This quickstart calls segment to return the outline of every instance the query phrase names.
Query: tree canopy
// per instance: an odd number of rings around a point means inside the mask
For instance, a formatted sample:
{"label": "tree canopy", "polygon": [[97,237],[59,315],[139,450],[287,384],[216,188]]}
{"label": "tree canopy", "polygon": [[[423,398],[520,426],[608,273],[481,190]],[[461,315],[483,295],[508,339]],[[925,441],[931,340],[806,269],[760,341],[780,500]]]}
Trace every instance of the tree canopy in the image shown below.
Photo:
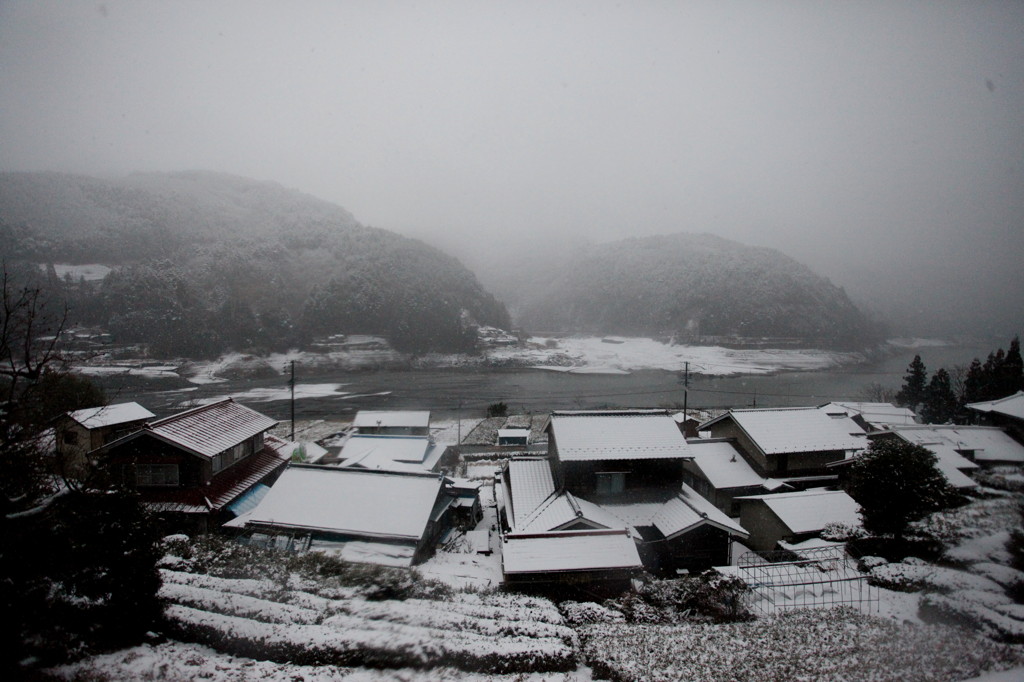
{"label": "tree canopy", "polygon": [[949,484],[937,467],[937,457],[924,447],[895,438],[874,440],[870,446],[852,465],[847,491],[860,505],[863,524],[868,531],[878,535],[891,535],[901,539],[909,523],[947,506],[953,498]]}

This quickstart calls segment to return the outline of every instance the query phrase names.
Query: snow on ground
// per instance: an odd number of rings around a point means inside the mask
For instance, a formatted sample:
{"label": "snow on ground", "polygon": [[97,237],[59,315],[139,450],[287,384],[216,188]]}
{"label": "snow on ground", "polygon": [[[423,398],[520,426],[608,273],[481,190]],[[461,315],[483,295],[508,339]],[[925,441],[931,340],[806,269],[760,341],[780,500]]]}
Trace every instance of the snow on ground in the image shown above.
{"label": "snow on ground", "polygon": [[[864,361],[862,354],[810,349],[735,349],[713,346],[670,345],[650,338],[628,337],[617,338],[614,344],[605,342],[599,337],[574,337],[551,339],[538,337],[530,339],[527,346],[487,350],[479,356],[457,355],[429,355],[417,359],[413,365],[418,368],[485,366],[493,365],[533,367],[555,371],[596,374],[624,374],[636,370],[681,371],[688,361],[691,373],[704,375],[765,374],[783,371],[821,370]],[[223,382],[228,376],[286,374],[294,360],[306,370],[317,366],[353,369],[400,365],[408,359],[392,350],[353,350],[316,352],[295,350],[263,356],[229,353],[211,361],[189,361],[180,366],[146,367],[142,361],[120,361],[115,364],[103,364],[100,360],[79,370],[88,374],[136,374],[149,377],[180,377],[199,385]]]}
{"label": "snow on ground", "polygon": [[109,266],[101,264],[54,264],[54,268],[56,275],[62,279],[69,275],[73,280],[83,279],[86,281],[98,281],[104,279],[111,270]]}
{"label": "snow on ground", "polygon": [[461,589],[481,589],[498,587],[502,579],[500,536],[497,531],[497,515],[492,486],[484,485],[481,489],[481,504],[483,508],[483,519],[475,526],[475,530],[486,530],[489,534],[489,546],[492,552],[488,555],[473,553],[462,532],[458,532],[426,562],[416,568],[426,577],[431,578]]}
{"label": "snow on ground", "polygon": [[433,668],[425,671],[408,668],[381,670],[362,668],[349,668],[331,665],[298,665],[242,658],[220,653],[208,647],[196,644],[169,641],[158,645],[145,644],[113,653],[89,658],[48,671],[55,679],[70,680],[90,679],[189,682],[199,679],[211,682],[246,682],[252,680],[272,682],[340,682],[539,682],[547,680],[554,682],[588,682],[592,679],[587,668],[565,673],[548,672],[527,674],[493,675],[465,672],[451,668]]}
{"label": "snow on ground", "polygon": [[179,378],[176,365],[147,365],[132,363],[122,363],[102,366],[90,365],[75,365],[75,373],[91,376],[128,376],[161,379],[162,378]]}
{"label": "snow on ground", "polygon": [[530,347],[499,349],[488,352],[492,359],[514,359],[527,362],[537,367],[561,371],[578,371],[620,373],[626,371],[650,369],[672,371],[681,371],[688,360],[691,373],[708,375],[763,374],[787,370],[820,370],[863,361],[864,357],[860,354],[811,349],[735,349],[713,346],[672,345],[649,338],[617,337],[615,343],[607,343],[599,337],[575,337],[552,339],[537,337],[530,339]]}

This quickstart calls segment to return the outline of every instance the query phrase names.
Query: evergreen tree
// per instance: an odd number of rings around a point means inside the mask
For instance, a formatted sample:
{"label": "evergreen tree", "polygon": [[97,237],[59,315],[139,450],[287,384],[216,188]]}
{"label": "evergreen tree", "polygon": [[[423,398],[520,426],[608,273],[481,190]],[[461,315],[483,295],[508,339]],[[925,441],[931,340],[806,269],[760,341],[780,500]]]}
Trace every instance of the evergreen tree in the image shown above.
{"label": "evergreen tree", "polygon": [[1014,337],[1010,344],[1009,349],[1006,353],[997,375],[994,379],[997,394],[994,399],[1009,396],[1024,388],[1024,362],[1021,355],[1019,337]]}
{"label": "evergreen tree", "polygon": [[919,355],[916,355],[908,367],[903,386],[897,394],[896,399],[897,404],[915,410],[925,400],[927,392],[927,370]]}
{"label": "evergreen tree", "polygon": [[933,376],[928,386],[925,398],[921,408],[921,417],[925,423],[934,424],[942,424],[950,422],[956,414],[958,407],[958,400],[952,389],[951,379],[947,371],[942,367]]}
{"label": "evergreen tree", "polygon": [[961,397],[961,404],[967,404],[977,402],[984,400],[985,382],[985,377],[982,365],[978,357],[974,359],[969,367],[965,378],[963,395]]}
{"label": "evergreen tree", "polygon": [[863,524],[868,531],[877,535],[891,535],[901,540],[908,524],[947,506],[952,498],[949,485],[937,466],[937,457],[924,447],[895,438],[875,440],[851,467],[848,492],[860,505]]}

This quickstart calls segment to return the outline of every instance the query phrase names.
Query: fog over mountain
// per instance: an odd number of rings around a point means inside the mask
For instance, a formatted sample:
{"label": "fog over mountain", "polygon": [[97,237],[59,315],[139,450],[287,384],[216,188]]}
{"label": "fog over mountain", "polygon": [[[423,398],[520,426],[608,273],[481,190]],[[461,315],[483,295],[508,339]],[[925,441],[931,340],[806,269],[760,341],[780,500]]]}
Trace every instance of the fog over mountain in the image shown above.
{"label": "fog over mountain", "polygon": [[861,314],[843,291],[790,257],[772,249],[746,246],[710,235],[679,234],[631,239],[578,249],[571,258],[554,258],[533,262],[505,272],[506,279],[495,291],[512,305],[514,317],[529,329],[640,335],[668,335],[684,342],[722,342],[729,336],[771,338],[824,347],[861,347],[879,339],[880,330]]}
{"label": "fog over mountain", "polygon": [[382,334],[398,349],[411,352],[472,350],[477,342],[473,324],[510,326],[506,308],[483,289],[473,274],[454,258],[415,239],[360,224],[344,209],[275,184],[210,172],[136,174],[115,180],[51,173],[0,173],[0,255],[6,268],[41,269],[56,263],[98,263],[113,269],[100,281],[62,280],[53,269],[46,287],[61,291],[70,301],[70,323],[103,326],[119,344],[145,343],[156,356],[209,357],[227,350],[262,352],[307,346],[316,338],[336,334]]}
{"label": "fog over mountain", "polygon": [[97,176],[204,169],[279,183],[346,208],[362,222],[429,242],[457,256],[486,280],[497,268],[636,236],[709,233],[746,245],[778,249],[845,289],[854,303],[902,333],[1013,336],[1024,318],[1024,168],[1024,4],[985,2],[754,3],[750,2],[616,3],[609,1],[486,3],[450,0],[427,3],[243,0],[207,2],[8,0],[0,5],[0,170],[73,172]]}

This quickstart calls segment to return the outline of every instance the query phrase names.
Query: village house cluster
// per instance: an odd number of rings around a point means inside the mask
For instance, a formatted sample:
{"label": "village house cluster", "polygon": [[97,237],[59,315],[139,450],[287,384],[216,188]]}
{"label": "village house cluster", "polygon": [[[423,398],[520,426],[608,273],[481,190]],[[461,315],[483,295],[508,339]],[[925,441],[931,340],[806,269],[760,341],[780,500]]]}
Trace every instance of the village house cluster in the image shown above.
{"label": "village house cluster", "polygon": [[297,551],[326,550],[345,559],[411,567],[427,560],[446,537],[464,532],[471,552],[500,552],[503,580],[510,586],[586,585],[591,590],[621,590],[641,570],[666,577],[731,564],[739,553],[784,549],[797,553],[831,544],[819,536],[832,523],[855,529],[860,523],[858,504],[841,488],[849,466],[876,439],[899,439],[924,446],[936,455],[939,470],[956,489],[975,489],[974,473],[989,466],[1024,464],[1024,396],[1023,392],[1000,400],[967,405],[983,426],[919,425],[910,410],[883,403],[836,402],[805,408],[732,409],[700,420],[662,410],[555,411],[548,416],[542,431],[532,431],[514,420],[498,430],[493,445],[474,448],[499,463],[490,479],[467,479],[461,445],[435,442],[428,411],[361,411],[332,447],[286,441],[270,433],[278,422],[229,398],[159,419],[135,402],[70,412],[55,423],[55,448],[68,473],[81,475],[99,463],[112,483],[134,488],[168,532],[227,532],[246,542]]}

